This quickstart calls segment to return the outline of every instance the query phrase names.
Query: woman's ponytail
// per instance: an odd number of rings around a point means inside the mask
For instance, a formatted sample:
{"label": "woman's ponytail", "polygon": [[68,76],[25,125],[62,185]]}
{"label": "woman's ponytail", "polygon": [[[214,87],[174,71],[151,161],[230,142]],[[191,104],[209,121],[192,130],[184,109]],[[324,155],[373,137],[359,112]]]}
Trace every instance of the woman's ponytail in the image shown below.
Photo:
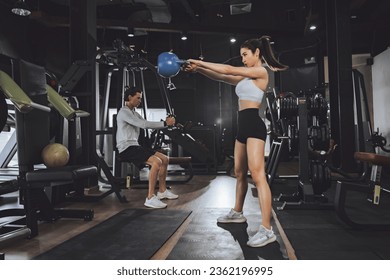
{"label": "woman's ponytail", "polygon": [[288,66],[281,63],[277,60],[272,49],[270,42],[270,37],[268,36],[263,36],[258,39],[260,43],[260,49],[261,55],[264,61],[272,71],[282,71],[288,69]]}

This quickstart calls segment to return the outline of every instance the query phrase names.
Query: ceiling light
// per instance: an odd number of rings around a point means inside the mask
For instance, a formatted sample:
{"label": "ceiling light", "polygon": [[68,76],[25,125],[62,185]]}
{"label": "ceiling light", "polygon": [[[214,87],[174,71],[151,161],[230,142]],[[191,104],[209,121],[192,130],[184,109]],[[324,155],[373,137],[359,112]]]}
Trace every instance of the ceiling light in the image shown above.
{"label": "ceiling light", "polygon": [[11,10],[14,14],[21,16],[28,16],[32,13],[31,12],[28,7],[24,0],[17,0],[15,4]]}
{"label": "ceiling light", "polygon": [[182,32],[181,35],[181,40],[185,41],[186,39],[187,41],[188,37],[186,33],[187,32]]}
{"label": "ceiling light", "polygon": [[317,26],[315,25],[310,25],[309,29],[313,31],[317,29]]}
{"label": "ceiling light", "polygon": [[135,36],[134,32],[134,28],[128,27],[127,34],[128,37],[134,37]]}
{"label": "ceiling light", "polygon": [[231,38],[229,39],[231,43],[235,43],[236,42],[236,38],[232,36],[233,37],[229,37]]}

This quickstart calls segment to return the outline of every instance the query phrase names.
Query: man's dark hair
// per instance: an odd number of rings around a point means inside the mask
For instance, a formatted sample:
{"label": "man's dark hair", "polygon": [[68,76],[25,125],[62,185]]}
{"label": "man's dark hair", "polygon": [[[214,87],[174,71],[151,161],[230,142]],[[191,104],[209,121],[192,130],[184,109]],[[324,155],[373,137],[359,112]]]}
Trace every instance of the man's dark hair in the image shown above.
{"label": "man's dark hair", "polygon": [[124,100],[126,101],[128,100],[128,96],[130,95],[132,96],[136,96],[134,95],[138,92],[142,93],[142,90],[140,88],[132,86],[133,87],[126,87],[125,89],[124,96]]}

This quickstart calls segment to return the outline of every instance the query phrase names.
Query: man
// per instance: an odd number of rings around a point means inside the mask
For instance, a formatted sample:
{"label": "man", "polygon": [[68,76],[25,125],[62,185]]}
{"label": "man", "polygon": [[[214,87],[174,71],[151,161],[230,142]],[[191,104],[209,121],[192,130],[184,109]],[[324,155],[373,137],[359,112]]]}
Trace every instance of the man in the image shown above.
{"label": "man", "polygon": [[[134,110],[141,104],[142,96],[142,91],[134,86],[125,90],[125,105],[119,111],[117,117],[117,134],[116,132],[117,147],[121,160],[133,163],[137,166],[145,163],[150,166],[148,192],[144,205],[151,208],[164,208],[168,205],[160,200],[165,199],[176,199],[179,197],[166,188],[167,168],[169,159],[165,154],[140,146],[138,140],[140,132],[140,128],[145,129],[150,128],[157,129],[161,129],[175,124],[175,118],[169,115],[165,121],[155,122],[157,121],[147,121],[139,114]],[[159,190],[155,196],[155,187],[157,183],[157,178],[159,181]]]}

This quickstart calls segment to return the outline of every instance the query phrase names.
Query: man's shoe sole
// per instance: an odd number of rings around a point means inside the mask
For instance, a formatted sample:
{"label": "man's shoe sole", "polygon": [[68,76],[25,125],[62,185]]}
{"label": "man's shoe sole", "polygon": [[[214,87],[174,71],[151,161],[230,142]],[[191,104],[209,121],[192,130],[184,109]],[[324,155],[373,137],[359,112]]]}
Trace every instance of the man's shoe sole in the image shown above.
{"label": "man's shoe sole", "polygon": [[179,198],[177,197],[174,198],[170,197],[172,198],[166,197],[161,197],[157,196],[160,200],[164,199],[173,200]]}
{"label": "man's shoe sole", "polygon": [[158,209],[162,209],[167,207],[167,205],[159,207],[158,206],[150,205],[145,203],[144,206],[151,208]]}

